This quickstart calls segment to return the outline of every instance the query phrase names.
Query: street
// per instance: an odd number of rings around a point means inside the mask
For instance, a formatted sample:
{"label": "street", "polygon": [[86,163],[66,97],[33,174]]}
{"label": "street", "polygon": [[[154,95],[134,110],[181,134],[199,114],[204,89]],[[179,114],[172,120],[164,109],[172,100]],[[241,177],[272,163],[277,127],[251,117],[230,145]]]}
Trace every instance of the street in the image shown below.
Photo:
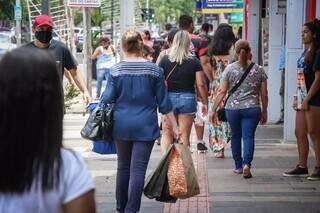
{"label": "street", "polygon": [[[243,212],[248,213],[254,213],[258,212],[269,213],[277,212],[284,213],[320,213],[320,186],[318,182],[313,182],[309,181],[304,178],[288,178],[282,177],[282,172],[295,166],[297,155],[296,144],[282,144],[282,126],[270,125],[264,127],[260,127],[257,132],[255,155],[253,163],[253,179],[246,180],[232,172],[233,164],[230,149],[227,150],[225,159],[215,159],[211,150],[207,154],[208,196],[210,209],[210,213],[239,213]],[[98,212],[115,212],[115,182],[117,162],[116,155],[101,155],[90,152],[92,143],[81,139],[80,135],[80,131],[87,118],[79,114],[68,114],[65,116],[64,139],[64,145],[77,151],[84,157],[96,185],[96,199]],[[156,213],[164,212],[164,204],[143,197],[142,204],[140,212],[145,213],[153,212]],[[155,145],[148,168],[148,173],[156,166],[160,156],[159,146]],[[309,169],[310,173],[314,166],[314,156],[310,150],[311,155]],[[183,212],[200,212],[198,211],[187,211],[186,208]],[[173,210],[170,212],[182,212],[178,210]],[[194,142],[194,132],[192,136]]]}

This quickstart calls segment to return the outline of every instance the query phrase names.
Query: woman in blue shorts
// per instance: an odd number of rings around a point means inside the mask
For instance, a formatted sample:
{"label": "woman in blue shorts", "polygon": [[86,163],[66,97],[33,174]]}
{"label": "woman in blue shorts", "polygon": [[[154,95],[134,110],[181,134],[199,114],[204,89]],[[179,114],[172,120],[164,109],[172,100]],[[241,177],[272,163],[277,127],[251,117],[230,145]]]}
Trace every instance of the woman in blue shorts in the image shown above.
{"label": "woman in blue shorts", "polygon": [[[190,48],[191,41],[189,33],[185,31],[179,31],[175,36],[169,54],[164,56],[158,65],[163,68],[169,94],[169,97],[173,106],[173,111],[179,124],[179,129],[181,134],[180,141],[186,146],[190,147],[190,135],[195,113],[197,110],[197,105],[195,91],[195,84],[198,89],[203,105],[202,111],[205,115],[207,111],[208,98],[204,74],[200,61],[191,55],[189,50]],[[171,123],[164,119],[163,128],[163,134],[161,142],[162,151],[166,150],[173,139],[173,133]]]}

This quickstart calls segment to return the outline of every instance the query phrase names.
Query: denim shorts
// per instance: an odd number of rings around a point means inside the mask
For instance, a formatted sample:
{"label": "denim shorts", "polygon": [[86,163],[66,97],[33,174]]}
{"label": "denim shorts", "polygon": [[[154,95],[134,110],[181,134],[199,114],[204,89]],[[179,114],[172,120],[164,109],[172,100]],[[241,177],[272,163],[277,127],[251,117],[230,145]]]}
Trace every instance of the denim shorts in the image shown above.
{"label": "denim shorts", "polygon": [[196,95],[193,93],[187,93],[183,92],[177,93],[173,92],[169,92],[169,97],[173,106],[173,112],[175,115],[188,114],[192,115],[196,113],[197,111],[197,106]]}

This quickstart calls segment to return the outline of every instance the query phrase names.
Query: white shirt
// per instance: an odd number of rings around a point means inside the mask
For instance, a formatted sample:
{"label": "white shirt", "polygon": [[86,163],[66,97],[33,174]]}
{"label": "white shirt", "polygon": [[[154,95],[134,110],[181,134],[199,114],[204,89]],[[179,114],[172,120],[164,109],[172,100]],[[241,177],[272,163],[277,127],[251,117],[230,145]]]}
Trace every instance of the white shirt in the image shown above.
{"label": "white shirt", "polygon": [[42,192],[40,187],[35,187],[36,184],[33,184],[30,191],[22,194],[6,194],[0,193],[0,213],[58,213],[62,212],[62,205],[67,203],[79,197],[89,191],[94,189],[94,185],[84,162],[80,156],[73,151],[65,149],[61,149],[62,164],[61,165],[61,176],[59,186],[52,191]]}

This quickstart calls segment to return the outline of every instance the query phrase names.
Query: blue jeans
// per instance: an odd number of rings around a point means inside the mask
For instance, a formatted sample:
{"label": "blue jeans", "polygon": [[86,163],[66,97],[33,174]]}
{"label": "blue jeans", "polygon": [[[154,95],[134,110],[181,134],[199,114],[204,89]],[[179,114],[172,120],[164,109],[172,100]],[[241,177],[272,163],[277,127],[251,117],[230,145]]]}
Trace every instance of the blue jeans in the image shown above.
{"label": "blue jeans", "polygon": [[[232,134],[231,141],[231,147],[236,169],[239,169],[243,167],[243,165],[247,165],[251,166],[251,163],[253,159],[255,142],[254,143],[255,136],[255,132],[260,120],[261,116],[261,108],[246,108],[248,109],[232,110],[226,110],[227,119],[230,125]],[[243,139],[244,150],[242,159],[242,148],[241,139]]]}
{"label": "blue jeans", "polygon": [[175,115],[186,114],[195,114],[197,111],[197,105],[196,96],[194,93],[180,92],[179,93],[173,92],[169,92],[169,98],[171,101],[173,108],[173,112]]}
{"label": "blue jeans", "polygon": [[145,176],[148,164],[154,143],[154,141],[116,141],[117,154],[118,158],[117,178],[116,185],[116,190],[117,210],[121,213],[134,213],[139,211],[141,203],[141,199],[144,185]]}
{"label": "blue jeans", "polygon": [[97,78],[96,89],[97,91],[96,96],[98,98],[100,98],[101,93],[102,83],[104,79],[108,80],[108,77],[110,73],[110,70],[108,69],[97,69],[96,74],[97,72]]}

